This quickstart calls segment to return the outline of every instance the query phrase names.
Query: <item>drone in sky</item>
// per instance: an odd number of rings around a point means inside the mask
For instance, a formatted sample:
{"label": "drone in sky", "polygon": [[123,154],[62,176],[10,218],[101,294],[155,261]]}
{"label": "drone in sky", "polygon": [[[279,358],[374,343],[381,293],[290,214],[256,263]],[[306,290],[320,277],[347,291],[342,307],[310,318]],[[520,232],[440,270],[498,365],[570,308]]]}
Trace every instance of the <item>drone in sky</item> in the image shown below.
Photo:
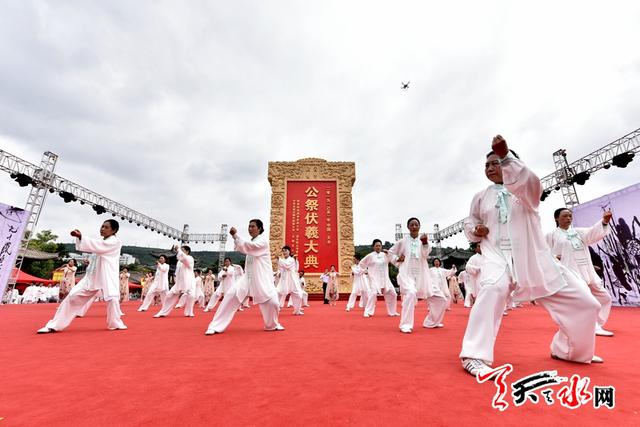
{"label": "drone in sky", "polygon": [[406,82],[408,83],[401,82],[401,89],[403,90],[407,90],[409,87],[410,81]]}

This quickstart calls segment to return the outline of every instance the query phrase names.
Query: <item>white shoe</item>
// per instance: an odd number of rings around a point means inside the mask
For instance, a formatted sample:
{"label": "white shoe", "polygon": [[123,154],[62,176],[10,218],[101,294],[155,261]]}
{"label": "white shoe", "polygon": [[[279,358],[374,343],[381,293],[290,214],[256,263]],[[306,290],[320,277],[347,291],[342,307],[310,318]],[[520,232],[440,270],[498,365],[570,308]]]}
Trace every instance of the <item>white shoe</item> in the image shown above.
{"label": "white shoe", "polygon": [[275,328],[274,330],[277,331],[284,331],[285,329],[282,325],[278,324]]}
{"label": "white shoe", "polygon": [[211,335],[218,334],[221,333],[214,330],[206,330],[205,335]]}
{"label": "white shoe", "polygon": [[405,333],[412,333],[412,329],[407,327],[402,327],[401,329],[400,327],[400,332]]}
{"label": "white shoe", "polygon": [[394,313],[392,314],[388,314],[389,317],[396,317],[401,315],[398,313]]}
{"label": "white shoe", "polygon": [[107,329],[112,331],[115,330],[124,330],[128,329],[126,325],[122,325],[124,326],[116,327],[110,327]]}
{"label": "white shoe", "polygon": [[202,311],[204,312],[208,312],[211,311],[207,308],[206,308]]}
{"label": "white shoe", "polygon": [[166,317],[166,315],[163,315],[157,314],[152,317],[157,318]]}
{"label": "white shoe", "polygon": [[140,309],[136,310],[139,312],[144,312],[148,310],[146,310]]}
{"label": "white shoe", "polygon": [[479,359],[474,359],[468,358],[462,360],[462,367],[470,374],[474,376],[483,375],[491,371],[491,367],[489,366],[483,361]]}
{"label": "white shoe", "polygon": [[293,313],[293,315],[299,315],[297,316],[301,315],[304,315],[304,312],[300,312],[296,313]]}
{"label": "white shoe", "polygon": [[347,307],[345,311],[349,312],[351,310],[348,308]]}
{"label": "white shoe", "polygon": [[44,334],[56,332],[56,330],[49,328],[45,326],[45,327],[42,328],[38,330],[37,331],[38,334]]}
{"label": "white shoe", "polygon": [[189,315],[185,315],[185,317],[195,317],[195,315],[193,314]]}
{"label": "white shoe", "polygon": [[595,335],[600,336],[610,337],[614,336],[614,333],[611,331],[606,330],[602,328],[597,328],[595,332]]}
{"label": "white shoe", "polygon": [[305,304],[304,307],[310,307],[310,305],[309,304]]}
{"label": "white shoe", "polygon": [[369,318],[373,316],[365,314],[366,315],[362,315],[364,316],[362,317]]}
{"label": "white shoe", "polygon": [[437,328],[443,328],[444,326],[444,324],[443,323],[439,323],[436,327]]}
{"label": "white shoe", "polygon": [[604,363],[604,362],[603,358],[600,357],[596,355],[595,354],[592,358],[591,363]]}

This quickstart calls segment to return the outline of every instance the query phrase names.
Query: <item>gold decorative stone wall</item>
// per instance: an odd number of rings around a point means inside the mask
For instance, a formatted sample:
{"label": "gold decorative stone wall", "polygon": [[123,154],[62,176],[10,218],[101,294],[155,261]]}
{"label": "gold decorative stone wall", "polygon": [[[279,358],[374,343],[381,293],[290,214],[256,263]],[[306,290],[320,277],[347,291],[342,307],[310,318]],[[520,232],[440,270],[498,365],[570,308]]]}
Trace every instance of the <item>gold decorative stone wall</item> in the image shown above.
{"label": "gold decorative stone wall", "polygon": [[[275,271],[281,247],[285,244],[286,200],[287,181],[336,181],[337,185],[336,201],[337,205],[338,239],[338,264],[340,288],[340,292],[350,292],[351,286],[350,274],[354,251],[353,232],[353,219],[352,188],[355,182],[355,162],[329,162],[323,159],[315,158],[307,158],[292,162],[268,162],[268,178],[272,191],[271,200],[270,239],[270,247]],[[317,293],[322,291],[322,284],[319,279],[320,273],[310,273],[305,275],[308,293]]]}

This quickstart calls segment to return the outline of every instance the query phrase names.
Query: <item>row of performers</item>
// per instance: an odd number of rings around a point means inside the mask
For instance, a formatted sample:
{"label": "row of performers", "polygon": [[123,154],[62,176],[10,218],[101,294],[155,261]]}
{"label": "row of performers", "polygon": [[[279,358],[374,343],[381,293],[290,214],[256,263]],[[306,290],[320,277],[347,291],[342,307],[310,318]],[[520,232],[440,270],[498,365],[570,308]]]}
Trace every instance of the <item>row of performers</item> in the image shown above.
{"label": "row of performers", "polygon": [[[482,255],[475,274],[479,289],[475,303],[470,313],[459,356],[463,368],[472,375],[489,374],[494,357],[494,346],[507,300],[511,297],[516,301],[535,301],[544,307],[559,327],[550,344],[551,358],[582,363],[604,362],[595,353],[596,326],[610,304],[593,269],[586,246],[594,239],[607,233],[611,212],[605,212],[601,221],[586,233],[570,228],[558,230],[547,240],[542,232],[538,210],[542,188],[540,180],[508,146],[504,138],[498,135],[492,140],[492,148],[485,158],[485,175],[493,183],[473,197],[469,217],[464,221],[464,230],[470,241],[481,243]],[[410,235],[395,243],[387,252],[376,251],[361,261],[373,289],[388,290],[376,283],[377,269],[389,262],[395,263],[399,268],[398,280],[402,297],[400,330],[408,334],[413,330],[415,305],[421,297],[430,310],[422,325],[428,328],[441,328],[448,303],[444,290],[432,277],[427,258],[431,249],[426,234],[420,234],[420,220],[411,217],[407,223]],[[265,330],[284,331],[278,319],[280,299],[274,286],[270,252],[262,221],[250,220],[248,229],[250,240],[241,238],[234,227],[230,231],[237,251],[246,254],[245,273],[226,293],[205,333],[209,335],[224,332],[248,294],[261,309]],[[99,261],[91,264],[79,290],[63,301],[53,318],[39,333],[59,331],[67,327],[84,304],[101,291],[107,304],[107,321],[109,329],[127,329],[119,316],[118,259],[121,243],[115,236],[118,226],[116,221],[107,219],[101,228],[102,240],[84,238],[78,230],[72,231],[77,249],[97,254]],[[184,246],[178,252],[178,259],[183,264],[174,287],[169,291],[162,309],[155,317],[167,316],[183,292],[189,300],[189,284],[193,279],[193,259]],[[560,213],[568,222],[571,212],[563,209]],[[367,303],[374,300],[372,290],[367,296]]]}

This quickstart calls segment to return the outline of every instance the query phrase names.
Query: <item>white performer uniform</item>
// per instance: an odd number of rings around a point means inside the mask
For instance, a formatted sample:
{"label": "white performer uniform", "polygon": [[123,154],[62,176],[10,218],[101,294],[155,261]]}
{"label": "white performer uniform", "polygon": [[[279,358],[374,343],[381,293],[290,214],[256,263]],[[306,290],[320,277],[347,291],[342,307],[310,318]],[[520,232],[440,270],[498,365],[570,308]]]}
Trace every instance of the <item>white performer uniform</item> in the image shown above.
{"label": "white performer uniform", "polygon": [[478,283],[479,275],[483,259],[482,255],[479,252],[470,257],[466,264],[465,269],[466,276],[465,281],[465,287],[468,298],[465,296],[465,307],[471,307],[475,301],[480,287]]}
{"label": "white performer uniform", "polygon": [[224,266],[219,272],[218,277],[220,281],[219,285],[212,296],[204,311],[207,312],[213,309],[220,300],[222,300],[224,295],[231,290],[235,282],[241,278],[244,272],[241,266],[232,264],[225,270]]}
{"label": "white performer uniform", "polygon": [[[494,345],[508,294],[515,288],[514,298],[518,301],[537,300],[547,309],[559,328],[551,343],[551,352],[554,356],[570,361],[590,363],[594,354],[596,317],[600,306],[587,289],[584,282],[555,260],[550,251],[542,233],[537,209],[542,191],[541,180],[522,162],[510,153],[502,161],[503,185],[492,185],[474,196],[469,216],[463,223],[469,241],[482,243],[483,262],[479,277],[480,288],[476,302],[471,310],[460,354],[461,358],[479,359],[490,365],[494,359]],[[475,227],[483,223],[489,230],[489,234],[481,238],[474,234]]]}
{"label": "white performer uniform", "polygon": [[57,331],[65,329],[72,321],[98,293],[102,292],[103,297],[107,304],[107,325],[110,330],[127,328],[120,318],[119,301],[120,296],[119,281],[119,264],[120,252],[122,244],[116,236],[112,235],[105,239],[96,239],[83,236],[81,240],[76,238],[75,249],[84,252],[90,252],[96,255],[95,260],[90,263],[84,277],[72,290],[59,306],[53,319],[49,321],[45,327]]}
{"label": "white performer uniform", "polygon": [[447,306],[450,307],[452,300],[448,284],[448,279],[453,275],[455,275],[456,271],[454,268],[447,270],[441,267],[431,267],[430,270],[433,282],[438,286],[447,300]]}
{"label": "white performer uniform", "polygon": [[180,247],[176,253],[179,268],[176,268],[175,284],[166,295],[162,308],[154,317],[166,317],[173,309],[181,294],[187,294],[184,306],[184,315],[187,317],[194,317],[193,309],[195,302],[195,288],[194,261],[193,257],[184,253]]}
{"label": "white performer uniform", "polygon": [[294,314],[299,315],[304,314],[301,310],[302,302],[302,290],[300,286],[298,272],[298,262],[294,257],[290,256],[286,258],[278,258],[278,270],[277,274],[279,278],[279,282],[277,287],[277,291],[279,298],[279,307],[283,308],[286,298],[290,293],[293,302]]}
{"label": "white performer uniform", "polygon": [[262,233],[249,241],[245,241],[236,233],[234,239],[235,250],[246,254],[245,267],[245,274],[234,285],[231,289],[225,292],[224,298],[205,334],[222,333],[232,321],[233,317],[247,295],[251,295],[255,304],[259,305],[263,318],[265,330],[281,330],[285,329],[278,323],[278,314],[279,310],[278,297],[273,281],[273,273],[271,269],[271,257],[268,240]]}
{"label": "white performer uniform", "polygon": [[205,303],[204,305],[205,297],[202,277],[201,276],[197,276],[196,278],[195,276],[195,288],[194,303],[198,302],[200,308],[205,308]]}
{"label": "white performer uniform", "polygon": [[388,267],[391,257],[383,252],[378,253],[374,251],[364,257],[359,264],[362,269],[366,269],[368,273],[368,277],[371,284],[376,290],[376,293],[383,293],[387,309],[388,316],[398,316],[397,309],[397,294],[390,280]]}
{"label": "white performer uniform", "polygon": [[[360,303],[363,304],[363,299],[367,299],[368,295],[365,293],[369,291],[369,285],[363,282],[366,280],[368,280],[364,271],[359,264],[354,264],[351,266],[352,274],[352,290],[347,303],[346,310],[347,312],[354,308],[358,296],[360,296]],[[374,305],[375,307],[375,300]]]}
{"label": "white performer uniform", "polygon": [[[306,283],[304,277],[300,277],[299,280],[300,285],[302,292],[302,303],[303,307],[309,307],[308,300],[309,294],[305,291]],[[289,299],[290,301],[291,299],[291,295]]]}
{"label": "white performer uniform", "polygon": [[602,280],[597,274],[593,266],[588,247],[600,241],[610,233],[610,227],[601,221],[588,228],[575,228],[571,227],[567,230],[558,227],[551,233],[547,234],[546,238],[554,256],[559,257],[561,263],[583,279],[589,287],[591,292],[601,305],[598,315],[597,329],[602,329],[608,318],[610,313],[612,301],[611,297],[607,291],[602,285]]}
{"label": "white performer uniform", "polygon": [[137,311],[146,311],[154,300],[156,296],[160,296],[163,303],[169,288],[168,275],[170,267],[166,262],[162,264],[158,263],[153,282],[149,287],[143,303]]}
{"label": "white performer uniform", "polygon": [[[423,321],[423,327],[428,328],[443,327],[442,323],[447,305],[447,300],[443,291],[431,276],[428,264],[427,257],[431,250],[430,244],[422,244],[419,237],[414,238],[407,236],[395,243],[388,252],[394,256],[393,261],[399,268],[398,279],[402,296],[402,314],[400,322],[400,330],[404,332],[411,332],[414,325],[414,313],[418,298],[425,299],[430,312]],[[404,254],[404,262],[398,263],[396,259]]]}

